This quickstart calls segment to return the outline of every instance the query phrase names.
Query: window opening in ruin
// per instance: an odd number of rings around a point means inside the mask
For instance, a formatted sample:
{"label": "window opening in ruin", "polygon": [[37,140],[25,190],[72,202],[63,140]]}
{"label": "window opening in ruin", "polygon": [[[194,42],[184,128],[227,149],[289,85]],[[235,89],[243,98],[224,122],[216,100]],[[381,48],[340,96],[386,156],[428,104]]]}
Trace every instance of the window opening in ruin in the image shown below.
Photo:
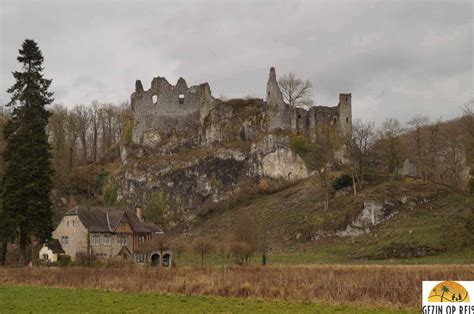
{"label": "window opening in ruin", "polygon": [[336,118],[333,118],[333,124],[336,124],[337,120]]}
{"label": "window opening in ruin", "polygon": [[153,104],[156,105],[157,104],[158,96],[157,95],[153,95],[152,98]]}
{"label": "window opening in ruin", "polygon": [[183,104],[184,102],[184,94],[179,94],[178,98],[179,102],[179,104]]}
{"label": "window opening in ruin", "polygon": [[350,123],[349,122],[349,118],[347,116],[346,118],[346,124]]}
{"label": "window opening in ruin", "polygon": [[302,118],[301,117],[301,115],[298,115],[298,119]]}

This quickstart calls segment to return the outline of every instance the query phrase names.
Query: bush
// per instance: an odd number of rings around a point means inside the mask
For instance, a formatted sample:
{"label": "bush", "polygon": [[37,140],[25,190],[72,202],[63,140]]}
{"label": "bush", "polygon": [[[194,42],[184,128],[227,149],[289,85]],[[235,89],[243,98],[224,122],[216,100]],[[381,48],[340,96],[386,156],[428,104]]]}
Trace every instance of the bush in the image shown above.
{"label": "bush", "polygon": [[123,133],[123,141],[125,146],[130,146],[130,145],[132,142],[133,122],[133,120],[131,119],[126,122]]}
{"label": "bush", "polygon": [[309,144],[306,138],[302,135],[290,135],[289,140],[290,146],[292,150],[303,158],[310,152],[310,149]]}
{"label": "bush", "polygon": [[112,182],[106,189],[104,193],[104,204],[107,206],[111,206],[115,205],[116,201],[117,201],[118,187],[116,183],[117,182]]}
{"label": "bush", "polygon": [[105,263],[105,266],[109,268],[119,268],[129,266],[133,266],[134,264],[134,262],[130,259],[124,259],[123,257],[119,256],[115,256],[107,259]]}
{"label": "bush", "polygon": [[61,267],[69,266],[71,262],[71,256],[67,255],[59,255],[58,257],[57,264],[60,268]]}
{"label": "bush", "polygon": [[340,190],[347,187],[351,187],[353,183],[352,178],[350,175],[342,175],[334,179],[334,180],[331,184],[331,185],[335,191]]}
{"label": "bush", "polygon": [[164,214],[169,207],[169,202],[168,197],[166,193],[162,191],[153,191],[150,199],[145,205],[144,212],[144,216],[146,220],[159,224],[165,223],[165,219]]}

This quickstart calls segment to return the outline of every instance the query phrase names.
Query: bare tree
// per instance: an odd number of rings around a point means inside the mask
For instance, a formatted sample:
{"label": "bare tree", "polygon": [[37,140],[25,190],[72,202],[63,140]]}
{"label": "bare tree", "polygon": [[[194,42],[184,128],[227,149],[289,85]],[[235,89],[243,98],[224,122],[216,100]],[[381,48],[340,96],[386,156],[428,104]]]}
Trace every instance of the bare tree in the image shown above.
{"label": "bare tree", "polygon": [[374,139],[374,124],[372,121],[364,122],[360,120],[355,120],[352,129],[352,133],[345,137],[344,141],[348,155],[352,174],[354,195],[357,195],[357,187],[362,188],[364,183],[365,168],[367,165],[370,151],[372,147]]}
{"label": "bare tree", "polygon": [[408,125],[411,127],[413,139],[413,143],[415,155],[415,160],[417,175],[422,177],[423,179],[427,179],[426,169],[424,169],[425,162],[424,161],[425,153],[425,149],[426,143],[425,142],[424,131],[429,122],[428,117],[424,116],[417,115],[408,121]]}
{"label": "bare tree", "polygon": [[178,239],[174,239],[171,243],[171,247],[176,258],[177,262],[179,262],[182,254],[187,250],[187,244],[184,240]]}
{"label": "bare tree", "polygon": [[67,135],[68,155],[68,167],[71,171],[74,165],[76,145],[77,140],[79,131],[78,121],[77,116],[75,112],[67,111],[66,110],[65,130]]}
{"label": "bare tree", "polygon": [[252,249],[248,243],[243,241],[232,241],[230,242],[229,243],[229,250],[230,254],[234,255],[235,259],[238,264],[248,263],[249,258],[252,253]]}
{"label": "bare tree", "polygon": [[426,138],[427,144],[426,151],[424,159],[424,168],[426,171],[426,176],[427,180],[434,180],[437,168],[437,160],[440,149],[440,126],[441,122],[437,120],[437,122],[430,124],[426,127]]}
{"label": "bare tree", "polygon": [[310,98],[312,90],[312,83],[308,80],[304,81],[296,77],[295,73],[289,73],[282,76],[278,82],[281,91],[285,101],[292,107],[303,106],[312,103]]}
{"label": "bare tree", "polygon": [[315,131],[315,139],[314,143],[307,143],[307,153],[304,159],[309,168],[314,170],[318,173],[320,180],[322,189],[324,193],[324,209],[329,210],[329,189],[328,178],[329,166],[335,161],[335,152],[338,150],[342,143],[340,134],[333,125],[326,123],[320,123]]}
{"label": "bare tree", "polygon": [[100,124],[99,114],[100,106],[98,102],[97,101],[93,101],[91,106],[89,109],[89,114],[90,123],[92,134],[92,158],[94,162],[97,162],[98,148],[98,140]]}
{"label": "bare tree", "polygon": [[379,136],[383,149],[382,154],[387,166],[387,171],[394,173],[399,169],[400,159],[400,150],[401,152],[399,137],[403,130],[398,120],[393,118],[389,118],[384,121],[381,129],[379,132]]}
{"label": "bare tree", "polygon": [[439,149],[436,160],[440,165],[438,173],[440,176],[441,182],[457,188],[462,188],[463,180],[463,171],[466,167],[466,153],[463,140],[465,136],[465,129],[463,129],[463,125],[458,123],[446,123],[441,130],[440,135],[441,149]]}
{"label": "bare tree", "polygon": [[204,237],[198,237],[193,240],[193,241],[191,245],[192,249],[195,254],[199,254],[201,257],[201,266],[205,266],[204,265],[205,256],[213,251],[214,247],[214,244],[212,240],[208,238]]}
{"label": "bare tree", "polygon": [[76,106],[74,110],[77,116],[78,127],[79,137],[81,143],[82,155],[82,163],[87,164],[88,153],[88,149],[87,136],[89,129],[90,125],[89,112],[87,108],[83,105],[78,105],[80,106]]}
{"label": "bare tree", "polygon": [[234,228],[233,232],[232,237],[233,242],[237,242],[246,243],[245,249],[244,256],[245,262],[248,262],[252,254],[258,249],[259,245],[257,230],[257,227],[253,219],[246,213],[240,213],[236,218],[234,224]]}
{"label": "bare tree", "polygon": [[465,146],[466,150],[467,162],[472,165],[474,162],[474,97],[469,102],[464,105],[464,109],[462,119],[464,130]]}

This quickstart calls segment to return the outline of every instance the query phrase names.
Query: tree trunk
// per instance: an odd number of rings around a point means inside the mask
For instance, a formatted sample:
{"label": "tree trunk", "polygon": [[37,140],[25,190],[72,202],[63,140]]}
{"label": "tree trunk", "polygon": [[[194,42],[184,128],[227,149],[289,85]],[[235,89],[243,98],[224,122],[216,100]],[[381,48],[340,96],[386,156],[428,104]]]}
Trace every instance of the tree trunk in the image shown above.
{"label": "tree trunk", "polygon": [[93,131],[93,160],[95,164],[97,161],[97,151],[98,137],[98,133],[97,126],[95,123]]}
{"label": "tree trunk", "polygon": [[86,134],[84,133],[82,134],[81,135],[81,139],[82,153],[82,157],[84,165],[87,165],[87,147]]}
{"label": "tree trunk", "polygon": [[352,177],[352,184],[354,196],[358,195],[357,194],[357,185],[354,171]]}
{"label": "tree trunk", "polygon": [[20,232],[20,237],[19,252],[19,256],[18,265],[16,266],[22,267],[26,266],[27,262],[26,250],[27,244],[27,235],[22,232]]}
{"label": "tree trunk", "polygon": [[326,169],[324,169],[324,172],[322,176],[322,183],[325,194],[325,196],[324,209],[327,210],[329,209],[329,193],[327,183],[326,173]]}
{"label": "tree trunk", "polygon": [[5,237],[4,236],[1,243],[0,252],[0,266],[4,266],[6,261],[7,252],[8,246],[8,239]]}

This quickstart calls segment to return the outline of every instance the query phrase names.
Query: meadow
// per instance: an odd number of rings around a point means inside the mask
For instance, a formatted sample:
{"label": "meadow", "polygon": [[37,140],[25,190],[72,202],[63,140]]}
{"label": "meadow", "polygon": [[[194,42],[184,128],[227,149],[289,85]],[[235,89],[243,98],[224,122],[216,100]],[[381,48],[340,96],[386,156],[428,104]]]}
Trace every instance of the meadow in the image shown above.
{"label": "meadow", "polygon": [[0,286],[0,313],[78,313],[109,312],[130,313],[154,313],[158,312],[171,313],[240,313],[244,312],[255,313],[360,313],[372,314],[409,313],[416,313],[410,310],[349,306],[302,302],[292,302],[257,300],[236,298],[166,295],[160,295],[149,293],[130,293],[101,291],[90,289],[73,289],[50,288],[18,286]]}
{"label": "meadow", "polygon": [[338,306],[361,307],[382,307],[388,309],[415,309],[421,305],[421,281],[426,280],[474,280],[474,268],[470,265],[421,265],[415,266],[363,265],[357,266],[340,265],[276,266],[263,267],[259,266],[209,267],[183,267],[168,269],[135,266],[129,267],[105,267],[91,268],[79,267],[57,268],[0,268],[0,285],[8,288],[12,286],[25,285],[40,287],[95,289],[118,292],[183,296],[202,296],[226,298],[245,298],[249,300],[264,300],[268,302],[292,302],[298,304],[307,303],[316,304],[320,303]]}

